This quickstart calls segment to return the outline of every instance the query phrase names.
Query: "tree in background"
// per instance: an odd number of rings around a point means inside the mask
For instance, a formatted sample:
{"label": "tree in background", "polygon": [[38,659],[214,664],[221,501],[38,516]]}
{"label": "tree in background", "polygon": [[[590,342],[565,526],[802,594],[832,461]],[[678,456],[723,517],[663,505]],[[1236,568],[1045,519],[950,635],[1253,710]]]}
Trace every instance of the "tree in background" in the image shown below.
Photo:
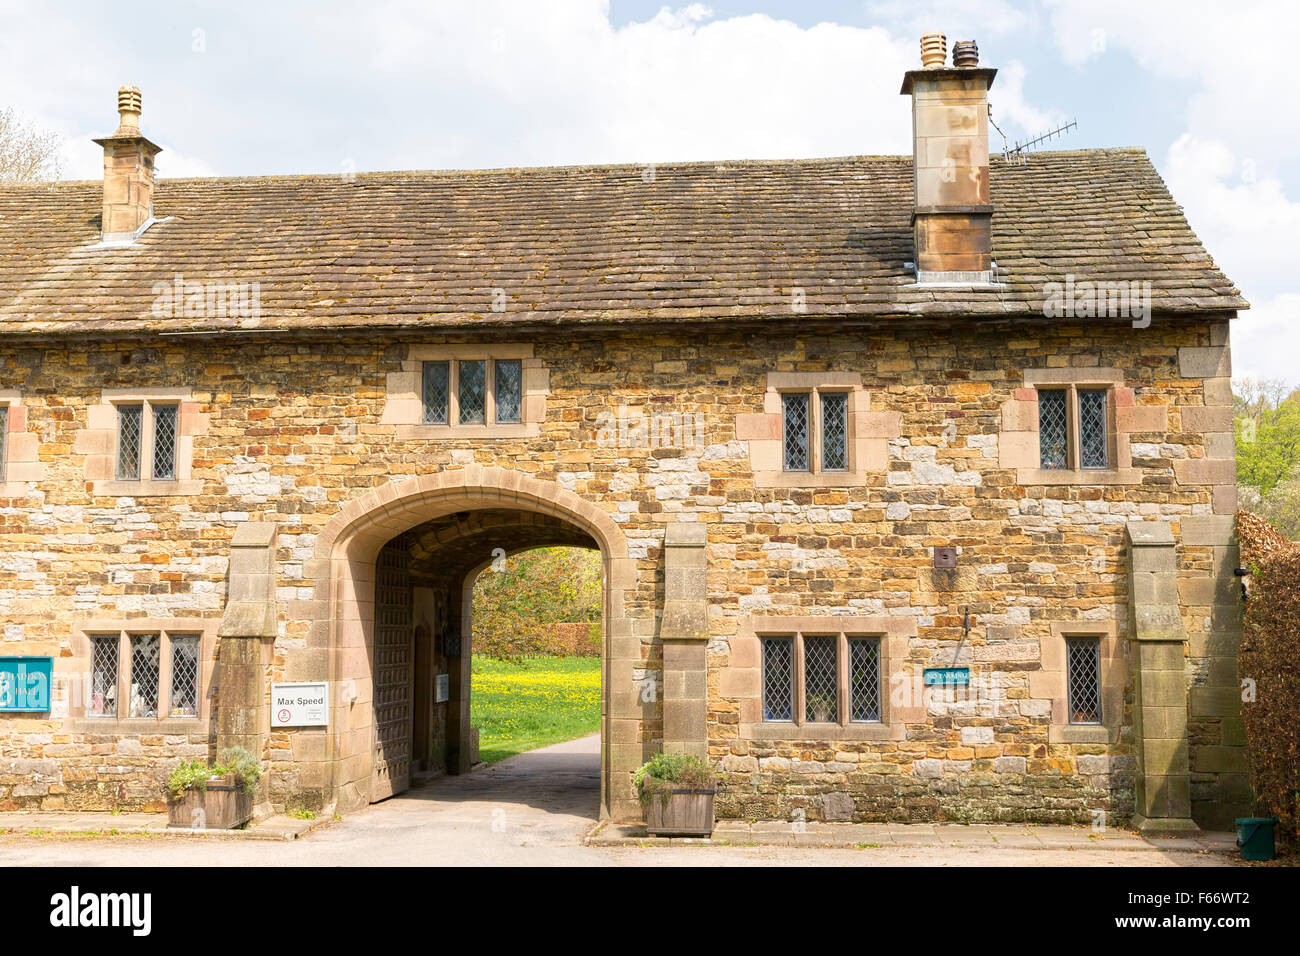
{"label": "tree in background", "polygon": [[531,550],[498,562],[479,575],[473,590],[473,647],[476,652],[489,653],[506,659],[550,652],[551,625],[570,622],[600,622],[602,609],[601,578],[601,558],[599,552],[580,548],[559,547]]}
{"label": "tree in background", "polygon": [[36,128],[30,121],[24,119],[11,108],[0,109],[0,182],[31,182],[56,180],[60,174],[58,153],[62,142],[56,134]]}
{"label": "tree in background", "polygon": [[1281,381],[1245,379],[1234,383],[1234,403],[1238,482],[1241,507],[1259,514],[1291,538],[1300,538],[1300,394]]}

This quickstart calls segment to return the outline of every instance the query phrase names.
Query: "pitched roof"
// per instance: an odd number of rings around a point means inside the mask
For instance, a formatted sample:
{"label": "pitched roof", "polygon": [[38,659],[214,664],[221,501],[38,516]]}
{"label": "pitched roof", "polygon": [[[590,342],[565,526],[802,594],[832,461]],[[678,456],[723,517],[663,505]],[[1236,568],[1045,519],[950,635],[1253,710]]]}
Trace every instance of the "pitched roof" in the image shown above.
{"label": "pitched roof", "polygon": [[[993,252],[1004,286],[979,290],[919,288],[903,266],[912,256],[912,161],[907,156],[436,172],[287,177],[160,180],[154,193],[157,222],[130,248],[97,249],[101,186],[98,181],[0,187],[0,334],[239,328],[250,320],[158,315],[154,285],[174,281],[260,283],[260,328],[457,327],[505,324],[789,318],[793,289],[803,289],[806,316],[852,317],[959,314],[979,317],[1042,313],[1043,285],[1073,274],[1077,281],[1150,280],[1154,311],[1221,312],[1249,307],[1198,241],[1143,150],[1110,149],[1034,153],[1023,166],[992,161]],[[504,291],[504,311],[493,311],[495,289]]]}

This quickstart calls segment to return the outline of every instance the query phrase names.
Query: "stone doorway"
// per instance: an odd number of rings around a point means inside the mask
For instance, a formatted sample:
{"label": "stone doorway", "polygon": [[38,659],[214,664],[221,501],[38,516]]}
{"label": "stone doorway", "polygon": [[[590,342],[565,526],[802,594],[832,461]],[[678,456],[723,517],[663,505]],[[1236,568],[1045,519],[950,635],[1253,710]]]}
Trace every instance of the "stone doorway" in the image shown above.
{"label": "stone doorway", "polygon": [[473,590],[478,578],[517,554],[538,548],[562,546],[600,550],[591,535],[567,519],[518,509],[485,507],[456,511],[427,520],[390,540],[380,549],[375,566],[373,643],[371,649],[374,749],[369,800],[372,804],[406,790],[414,777],[467,772],[477,759],[477,729],[471,725]]}
{"label": "stone doorway", "polygon": [[[308,647],[287,651],[284,680],[328,679],[332,688],[330,729],[296,742],[293,770],[282,777],[286,789],[319,787],[345,814],[398,791],[405,740],[409,740],[408,773],[463,773],[472,765],[474,744],[469,718],[469,606],[474,578],[497,557],[544,546],[567,545],[593,548],[601,552],[603,621],[600,814],[626,820],[640,817],[630,786],[631,771],[642,760],[642,747],[617,746],[615,740],[637,740],[644,711],[634,692],[611,687],[611,670],[631,673],[632,661],[610,654],[619,636],[632,632],[623,602],[635,588],[636,572],[622,532],[604,511],[557,485],[503,470],[473,467],[380,486],[347,503],[317,536],[313,565],[318,583],[311,600],[290,602],[289,616],[312,621]],[[410,619],[396,622],[405,627],[410,641],[380,642],[381,620],[391,620],[394,590],[381,599],[381,567],[388,589],[403,572],[410,595]],[[396,664],[392,674],[379,673],[391,656],[401,657],[403,646],[409,651],[401,666],[410,672],[404,687]],[[409,691],[410,714],[394,715],[391,706]],[[385,725],[403,728],[381,740]],[[377,618],[382,603],[389,611]]]}

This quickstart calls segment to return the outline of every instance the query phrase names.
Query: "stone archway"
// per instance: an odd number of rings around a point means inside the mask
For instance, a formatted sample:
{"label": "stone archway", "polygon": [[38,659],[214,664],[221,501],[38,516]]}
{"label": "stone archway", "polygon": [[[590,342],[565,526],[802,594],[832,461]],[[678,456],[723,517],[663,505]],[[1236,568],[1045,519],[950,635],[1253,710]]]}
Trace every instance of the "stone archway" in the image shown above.
{"label": "stone archway", "polygon": [[[634,631],[625,613],[625,598],[636,582],[636,567],[621,529],[605,512],[557,484],[503,469],[472,466],[379,485],[350,501],[323,528],[315,541],[314,556],[304,572],[318,583],[310,599],[289,602],[290,619],[311,622],[304,646],[285,649],[284,680],[328,680],[331,688],[330,728],[321,733],[290,732],[304,738],[300,744],[291,739],[292,770],[284,774],[284,787],[321,791],[331,797],[342,813],[368,804],[373,751],[374,709],[371,697],[371,650],[374,642],[375,560],[386,543],[420,526],[436,540],[441,531],[490,533],[490,526],[463,527],[479,518],[447,518],[464,513],[491,513],[498,522],[503,514],[536,515],[541,519],[516,518],[512,527],[537,531],[528,541],[552,540],[564,526],[593,541],[602,554],[604,635],[602,662],[602,726],[601,815],[635,820],[641,814],[630,787],[630,774],[640,760],[640,748],[626,743],[638,740],[641,715],[630,678],[633,662],[626,638]],[[470,575],[481,568],[482,560],[463,570]]]}

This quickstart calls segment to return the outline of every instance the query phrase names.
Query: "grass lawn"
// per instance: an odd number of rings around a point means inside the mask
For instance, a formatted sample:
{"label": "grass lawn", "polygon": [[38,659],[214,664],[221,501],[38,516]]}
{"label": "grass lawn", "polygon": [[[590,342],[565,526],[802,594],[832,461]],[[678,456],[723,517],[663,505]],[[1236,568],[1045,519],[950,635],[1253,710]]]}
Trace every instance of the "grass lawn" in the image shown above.
{"label": "grass lawn", "polygon": [[479,730],[480,759],[487,763],[493,763],[522,752],[597,732],[600,725],[600,659],[595,657],[528,658],[519,663],[504,662],[491,657],[474,655],[472,661],[471,720]]}

